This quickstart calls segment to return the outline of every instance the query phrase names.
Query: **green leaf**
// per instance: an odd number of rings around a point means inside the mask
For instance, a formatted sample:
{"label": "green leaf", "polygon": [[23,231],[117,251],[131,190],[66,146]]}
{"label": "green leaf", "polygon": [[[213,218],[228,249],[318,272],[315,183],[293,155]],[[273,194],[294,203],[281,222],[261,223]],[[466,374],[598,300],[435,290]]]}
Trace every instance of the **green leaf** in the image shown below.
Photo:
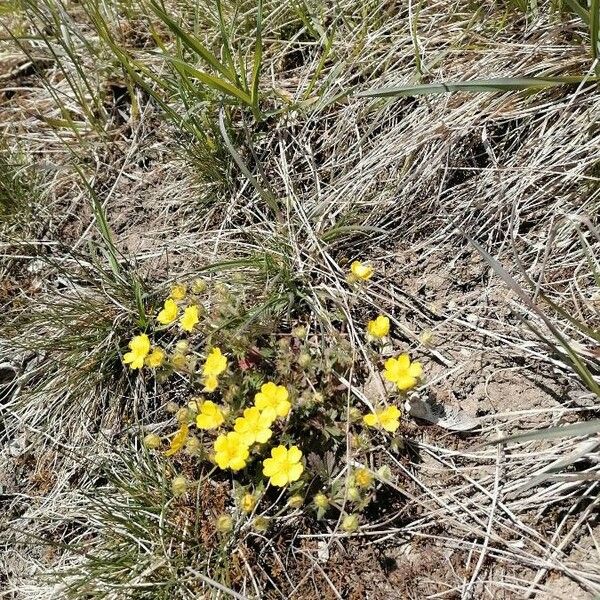
{"label": "green leaf", "polygon": [[467,81],[396,86],[372,89],[357,93],[356,97],[384,97],[428,95],[459,91],[476,92],[503,92],[525,90],[533,90],[538,91],[544,89],[563,85],[578,84],[584,81],[597,81],[599,77],[577,76],[570,77],[504,77],[489,79],[475,79]]}

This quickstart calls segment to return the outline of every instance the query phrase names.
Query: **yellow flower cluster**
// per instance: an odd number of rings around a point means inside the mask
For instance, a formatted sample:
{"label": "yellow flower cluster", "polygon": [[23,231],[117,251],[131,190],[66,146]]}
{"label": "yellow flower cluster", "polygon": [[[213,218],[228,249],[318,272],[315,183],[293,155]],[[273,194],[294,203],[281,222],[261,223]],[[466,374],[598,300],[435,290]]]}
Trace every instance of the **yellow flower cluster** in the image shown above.
{"label": "yellow flower cluster", "polygon": [[165,359],[165,351],[158,347],[152,348],[149,338],[146,334],[141,334],[133,337],[128,345],[130,351],[124,354],[123,359],[123,363],[129,366],[133,370],[140,369],[145,365],[151,368],[156,368],[161,366]]}
{"label": "yellow flower cluster", "polygon": [[[269,381],[261,386],[260,392],[256,393],[254,406],[245,409],[241,417],[236,418],[233,431],[219,435],[214,444],[215,461],[220,468],[237,471],[245,467],[250,454],[250,447],[256,443],[263,444],[269,440],[273,433],[271,427],[276,419],[287,416],[291,408],[288,389]],[[302,453],[295,445],[288,449],[281,445],[272,450],[271,457],[263,461],[263,474],[270,479],[272,485],[282,487],[300,478],[304,468],[301,462]]]}
{"label": "yellow flower cluster", "polygon": [[[163,308],[157,313],[156,320],[160,325],[167,326],[179,319],[179,328],[186,333],[191,333],[199,322],[201,309],[198,304],[190,304],[184,307],[181,317],[179,313],[181,303],[186,299],[187,289],[185,285],[177,284],[172,287],[169,297],[164,301]],[[122,361],[133,370],[140,369],[144,366],[155,369],[162,366],[166,360],[166,353],[161,347],[151,348],[150,340],[146,334],[142,334],[133,337],[129,343],[130,352],[125,353]],[[173,355],[170,362],[175,369],[185,369],[187,365],[187,358],[179,352]],[[198,292],[203,288],[198,281],[194,286],[194,291]]]}
{"label": "yellow flower cluster", "polygon": [[[242,416],[235,419],[233,430],[219,434],[214,443],[214,462],[223,470],[229,469],[235,472],[245,468],[253,445],[266,443],[273,435],[272,425],[279,418],[287,417],[291,408],[288,389],[271,381],[261,385],[260,391],[255,394],[254,405],[245,409]],[[301,459],[303,453],[295,446],[288,448],[281,445],[271,450],[271,457],[263,461],[263,474],[268,477],[272,485],[281,487],[299,479],[304,469]],[[190,406],[196,414],[195,423],[199,430],[210,430],[219,428],[225,421],[225,414],[223,409],[210,400],[190,402]],[[227,360],[219,348],[213,348],[207,357],[202,370],[206,387],[212,387],[211,377],[215,379],[227,368]],[[170,456],[181,450],[189,440],[189,426],[185,420],[172,439],[166,455]],[[250,500],[246,498],[244,511],[251,512]]]}
{"label": "yellow flower cluster", "polygon": [[[179,307],[177,302],[181,302],[186,299],[187,290],[184,285],[178,284],[171,289],[170,295],[165,301],[163,307],[159,312],[157,316],[157,321],[162,325],[168,326],[178,319],[179,313]],[[194,303],[185,307],[182,315],[179,320],[179,325],[182,331],[191,333],[199,321],[200,307]]]}

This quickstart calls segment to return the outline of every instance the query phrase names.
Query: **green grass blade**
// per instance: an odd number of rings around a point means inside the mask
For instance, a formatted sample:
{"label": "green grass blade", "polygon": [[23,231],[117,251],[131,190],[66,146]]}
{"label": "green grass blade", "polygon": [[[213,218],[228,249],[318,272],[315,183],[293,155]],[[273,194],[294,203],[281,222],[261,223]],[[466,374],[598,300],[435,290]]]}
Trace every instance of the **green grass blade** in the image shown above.
{"label": "green grass blade", "polygon": [[224,110],[221,110],[219,118],[219,125],[222,137],[228,151],[240,169],[252,184],[268,206],[279,216],[279,208],[276,199],[272,193],[261,186],[252,174],[235,148],[229,138],[225,125],[224,114]]}
{"label": "green grass blade", "polygon": [[586,25],[590,26],[590,16],[588,12],[584,7],[579,4],[578,0],[565,0],[566,5],[582,19]]}
{"label": "green grass blade", "polygon": [[153,1],[149,3],[154,12],[180,41],[187,47],[198,55],[218,72],[230,81],[235,82],[236,78],[235,74],[229,69],[193,35],[187,33],[161,8],[157,2]]}
{"label": "green grass blade", "polygon": [[180,73],[189,75],[191,77],[198,80],[212,89],[219,91],[237,99],[249,106],[252,106],[252,99],[248,94],[234,85],[223,79],[209,74],[196,68],[181,60],[173,57],[165,57]]}
{"label": "green grass blade", "polygon": [[591,0],[589,16],[590,19],[589,24],[592,54],[593,59],[597,59],[599,54],[598,55],[599,47],[598,49],[599,37],[600,15],[600,0]]}
{"label": "green grass blade", "polygon": [[523,442],[537,440],[559,439],[564,437],[592,435],[600,432],[600,419],[568,425],[545,428],[529,432],[500,438],[487,444],[501,444],[511,442]]}
{"label": "green grass blade", "polygon": [[[584,363],[559,330],[530,297],[514,279],[495,258],[490,255],[483,247],[467,234],[463,232],[466,238],[473,246],[496,273],[536,316],[540,318],[557,341],[563,348],[571,361],[571,366],[576,371],[590,391],[600,396],[600,387],[593,377]],[[547,340],[529,324],[528,325],[534,333],[548,344]]]}
{"label": "green grass blade", "polygon": [[252,105],[255,115],[255,117],[260,115],[258,90],[262,60],[262,0],[258,0],[257,12],[256,37],[251,86],[251,91]]}
{"label": "green grass blade", "polygon": [[529,90],[536,91],[563,85],[578,84],[584,81],[597,81],[599,77],[577,76],[569,77],[505,77],[489,79],[474,79],[468,81],[397,86],[372,89],[357,93],[356,97],[388,97],[429,95],[460,91],[467,92],[503,92]]}

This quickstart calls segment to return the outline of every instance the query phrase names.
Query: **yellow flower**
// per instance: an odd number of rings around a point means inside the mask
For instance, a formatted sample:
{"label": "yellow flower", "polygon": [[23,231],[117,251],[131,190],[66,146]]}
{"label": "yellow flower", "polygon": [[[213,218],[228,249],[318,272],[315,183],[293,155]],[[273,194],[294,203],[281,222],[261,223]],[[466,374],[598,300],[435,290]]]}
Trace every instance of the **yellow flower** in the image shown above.
{"label": "yellow flower", "polygon": [[370,487],[373,481],[373,476],[371,472],[366,468],[360,468],[355,472],[354,476],[355,484],[359,487],[366,488]]}
{"label": "yellow flower", "polygon": [[203,391],[208,392],[208,393],[213,392],[217,389],[218,385],[218,378],[215,376],[211,375],[204,377],[204,386]]}
{"label": "yellow flower", "polygon": [[390,328],[390,322],[388,317],[380,315],[374,320],[370,320],[367,325],[367,331],[369,335],[375,338],[381,338],[388,335]]}
{"label": "yellow flower", "polygon": [[124,354],[123,360],[124,364],[128,364],[131,369],[140,369],[144,366],[144,361],[150,350],[150,340],[146,334],[141,334],[132,338],[128,345],[131,351]]}
{"label": "yellow flower", "polygon": [[170,456],[175,454],[183,448],[187,440],[189,432],[189,427],[187,423],[183,422],[178,430],[172,439],[170,443],[170,448],[165,453],[166,456]]}
{"label": "yellow flower", "polygon": [[166,355],[164,351],[161,348],[157,347],[152,350],[152,351],[145,359],[145,365],[151,368],[156,368],[160,367],[163,363]]}
{"label": "yellow flower", "polygon": [[235,420],[234,430],[240,434],[242,440],[249,446],[256,442],[260,443],[264,443],[271,437],[272,433],[270,426],[273,422],[275,418],[275,413],[273,409],[268,408],[261,412],[258,407],[252,407],[244,410],[243,416]]}
{"label": "yellow flower", "polygon": [[226,370],[227,366],[227,360],[218,347],[216,347],[211,350],[206,359],[202,372],[206,376],[211,375],[218,376]]}
{"label": "yellow flower", "polygon": [[218,386],[218,376],[226,370],[227,366],[227,359],[221,352],[220,348],[215,347],[209,353],[203,366],[202,373],[204,377],[204,391],[213,392]]}
{"label": "yellow flower", "polygon": [[178,308],[176,303],[173,299],[169,298],[165,300],[163,309],[160,310],[157,316],[157,321],[163,325],[167,325],[171,323],[176,320],[178,312]]}
{"label": "yellow flower", "polygon": [[422,365],[418,362],[411,362],[408,354],[403,354],[395,358],[389,358],[384,365],[385,369],[383,373],[384,378],[389,381],[394,382],[399,390],[409,390],[417,384],[417,380],[422,374]]}
{"label": "yellow flower", "polygon": [[367,280],[371,278],[374,272],[373,267],[367,264],[364,264],[360,261],[353,261],[351,265],[351,273],[354,277],[359,280]]}
{"label": "yellow flower", "polygon": [[196,424],[199,429],[205,429],[205,430],[217,428],[224,422],[224,414],[220,407],[210,400],[202,402],[199,408],[199,413],[196,418]]}
{"label": "yellow flower", "polygon": [[255,404],[257,408],[263,411],[268,408],[272,409],[278,417],[284,417],[290,412],[291,404],[288,399],[290,395],[284,386],[279,386],[272,382],[267,382],[261,386],[261,391],[255,395]]}
{"label": "yellow flower", "polygon": [[246,461],[249,456],[249,450],[247,445],[243,442],[239,433],[233,431],[226,434],[219,435],[214,444],[215,454],[215,460],[220,468],[224,470],[229,469],[236,471],[243,469],[246,465]]}
{"label": "yellow flower", "polygon": [[182,284],[176,284],[171,288],[170,298],[176,301],[180,301],[184,299],[186,295],[186,286]]}
{"label": "yellow flower", "polygon": [[263,474],[270,479],[270,484],[276,487],[283,487],[288,484],[299,479],[304,469],[302,462],[301,464],[302,453],[297,446],[293,446],[288,449],[285,446],[281,445],[271,450],[271,457],[263,460]]}
{"label": "yellow flower", "polygon": [[253,510],[257,503],[256,498],[253,494],[247,493],[240,499],[240,507],[244,512],[249,513]]}
{"label": "yellow flower", "polygon": [[192,305],[185,308],[184,312],[179,322],[181,329],[186,332],[191,332],[196,324],[199,322],[199,309],[197,305]]}
{"label": "yellow flower", "polygon": [[390,406],[384,409],[364,416],[363,421],[367,426],[374,427],[380,427],[390,432],[393,432],[397,430],[399,426],[400,410],[395,406]]}

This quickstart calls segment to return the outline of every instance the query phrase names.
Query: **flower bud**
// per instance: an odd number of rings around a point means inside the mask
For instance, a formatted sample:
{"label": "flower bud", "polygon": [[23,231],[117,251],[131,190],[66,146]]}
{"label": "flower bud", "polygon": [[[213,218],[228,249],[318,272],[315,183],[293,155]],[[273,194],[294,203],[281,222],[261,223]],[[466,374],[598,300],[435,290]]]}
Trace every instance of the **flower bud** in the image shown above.
{"label": "flower bud", "polygon": [[187,438],[185,449],[187,454],[193,456],[198,456],[201,452],[201,446],[200,441],[195,435],[191,435]]}
{"label": "flower bud", "polygon": [[187,358],[185,354],[180,353],[176,353],[171,356],[170,361],[172,367],[177,370],[185,370],[187,367]]}
{"label": "flower bud", "polygon": [[160,447],[161,443],[161,437],[154,433],[149,433],[144,437],[143,442],[144,446],[149,449],[156,449]]}
{"label": "flower bud", "polygon": [[186,340],[180,340],[176,342],[175,348],[176,354],[184,354],[188,352],[190,348],[189,342]]}
{"label": "flower bud", "polygon": [[326,509],[329,505],[329,500],[326,495],[322,493],[319,493],[314,496],[313,501],[315,505],[317,508]]}
{"label": "flower bud", "polygon": [[168,402],[167,402],[165,406],[165,410],[169,413],[173,414],[177,412],[180,408],[178,404],[174,402],[170,401]]}
{"label": "flower bud", "polygon": [[233,521],[230,515],[226,514],[221,514],[216,518],[215,525],[216,529],[221,533],[226,533],[230,532],[233,528]]}
{"label": "flower bud", "polygon": [[298,326],[293,329],[292,330],[292,336],[299,339],[303,339],[306,337],[307,331],[306,327],[304,326]]}
{"label": "flower bud", "polygon": [[186,286],[182,284],[175,284],[171,290],[170,297],[174,300],[178,301],[184,299],[186,295]]}
{"label": "flower bud", "polygon": [[253,510],[256,505],[257,501],[256,497],[253,494],[247,493],[240,499],[240,507],[244,512],[249,513]]}
{"label": "flower bud", "polygon": [[349,411],[349,418],[351,422],[357,422],[361,420],[362,416],[362,412],[356,407],[351,407]]}
{"label": "flower bud", "polygon": [[188,409],[184,407],[180,408],[179,408],[175,415],[176,418],[179,423],[187,422],[190,418],[190,414]]}
{"label": "flower bud", "polygon": [[181,496],[185,494],[187,490],[187,479],[183,476],[179,475],[172,480],[171,487],[173,495],[177,497]]}
{"label": "flower bud", "polygon": [[270,523],[269,519],[263,516],[258,516],[260,517],[255,518],[253,522],[253,527],[256,531],[261,532],[265,532],[268,530]]}
{"label": "flower bud", "polygon": [[377,470],[377,474],[378,478],[384,481],[388,481],[392,479],[392,473],[390,468],[388,465],[384,465]]}
{"label": "flower bud", "polygon": [[349,487],[347,490],[347,497],[349,501],[356,502],[360,501],[361,498],[359,489],[355,487]]}
{"label": "flower bud", "polygon": [[310,354],[306,352],[301,352],[297,359],[297,362],[300,367],[305,368],[309,366],[311,362],[312,358]]}
{"label": "flower bud", "polygon": [[435,337],[433,331],[429,329],[425,329],[419,337],[419,339],[422,345],[429,348],[435,346]]}
{"label": "flower bud", "polygon": [[287,503],[289,507],[296,509],[301,508],[304,503],[304,498],[300,495],[294,495],[289,498]]}
{"label": "flower bud", "polygon": [[205,280],[201,278],[197,278],[193,283],[192,287],[192,291],[197,294],[200,294],[207,290],[207,284]]}
{"label": "flower bud", "polygon": [[342,530],[348,533],[353,533],[358,529],[359,525],[359,520],[358,515],[352,514],[344,517],[341,526]]}

